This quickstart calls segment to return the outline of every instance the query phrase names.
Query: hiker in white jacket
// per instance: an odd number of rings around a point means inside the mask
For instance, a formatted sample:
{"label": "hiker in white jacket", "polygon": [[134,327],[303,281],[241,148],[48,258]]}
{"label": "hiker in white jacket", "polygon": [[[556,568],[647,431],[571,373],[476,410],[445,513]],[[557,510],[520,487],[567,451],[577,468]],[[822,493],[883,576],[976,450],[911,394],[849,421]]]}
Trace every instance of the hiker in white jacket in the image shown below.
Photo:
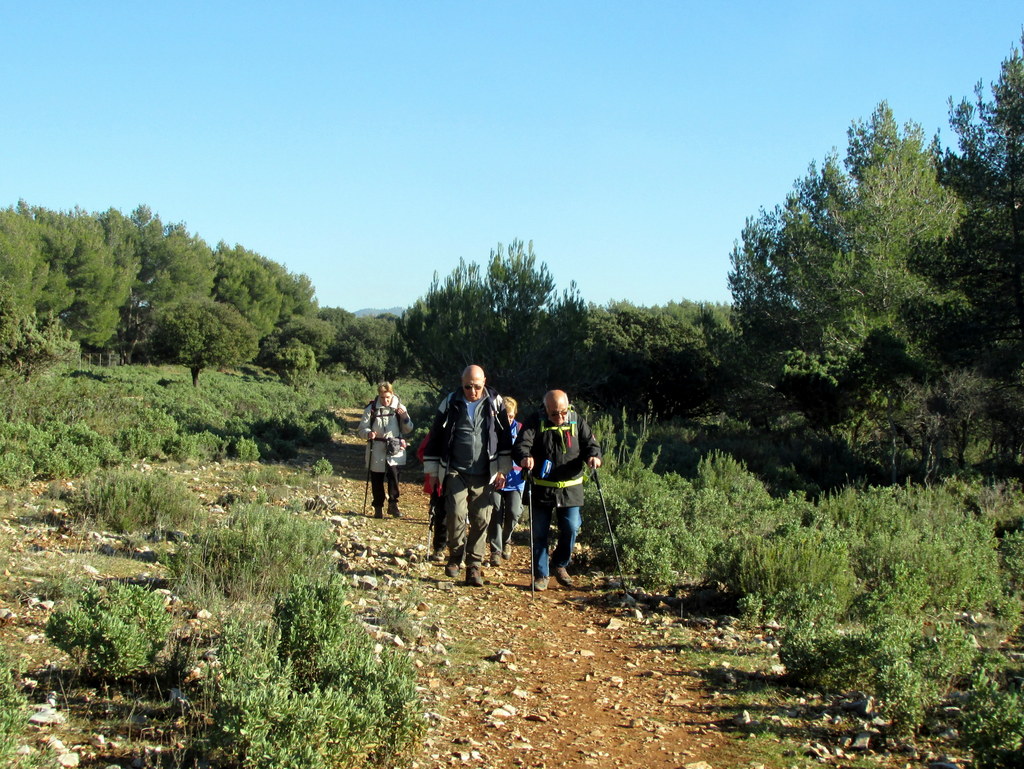
{"label": "hiker in white jacket", "polygon": [[392,384],[388,382],[378,384],[378,396],[367,405],[357,431],[358,435],[368,441],[365,458],[371,482],[374,517],[382,518],[385,498],[385,479],[387,483],[388,513],[396,518],[401,516],[398,504],[400,494],[399,479],[399,468],[406,464],[406,441],[402,436],[410,434],[414,427],[406,409],[394,392]]}

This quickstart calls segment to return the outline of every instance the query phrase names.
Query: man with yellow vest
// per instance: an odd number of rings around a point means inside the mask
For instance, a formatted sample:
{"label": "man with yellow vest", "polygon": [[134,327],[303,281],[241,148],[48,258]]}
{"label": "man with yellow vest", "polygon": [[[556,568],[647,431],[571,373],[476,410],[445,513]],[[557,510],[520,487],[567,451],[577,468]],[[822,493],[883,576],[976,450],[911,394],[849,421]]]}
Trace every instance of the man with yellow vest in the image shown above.
{"label": "man with yellow vest", "polygon": [[530,514],[533,544],[533,588],[538,591],[547,589],[549,573],[548,535],[552,519],[556,517],[558,532],[557,543],[551,558],[555,578],[563,587],[572,587],[573,583],[567,571],[582,520],[580,510],[584,500],[583,483],[587,467],[595,469],[601,467],[601,450],[587,423],[569,404],[567,393],[560,390],[550,390],[544,397],[543,409],[527,417],[520,430],[512,452],[513,460],[532,476],[531,504]]}

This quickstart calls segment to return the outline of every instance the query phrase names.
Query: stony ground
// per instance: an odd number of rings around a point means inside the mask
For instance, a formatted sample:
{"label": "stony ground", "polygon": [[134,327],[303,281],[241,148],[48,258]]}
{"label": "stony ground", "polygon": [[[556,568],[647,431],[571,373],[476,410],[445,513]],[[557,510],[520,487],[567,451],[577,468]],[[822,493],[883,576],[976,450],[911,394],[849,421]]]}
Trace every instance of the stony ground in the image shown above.
{"label": "stony ground", "polygon": [[[603,575],[578,574],[574,589],[561,588],[553,579],[546,592],[532,592],[528,545],[515,545],[512,559],[498,568],[485,568],[485,586],[479,589],[445,577],[442,564],[422,564],[417,586],[427,607],[444,606],[441,635],[469,664],[423,666],[424,693],[434,722],[418,764],[422,767],[478,766],[483,767],[621,767],[674,768],[701,762],[721,766],[723,738],[713,718],[703,713],[701,684],[693,671],[678,663],[675,645],[660,644],[650,625],[650,609],[621,591],[608,590]],[[421,490],[421,475],[411,466],[403,475],[402,518],[368,519],[368,525],[386,540],[399,539],[427,551],[427,499]],[[332,458],[343,474],[361,472],[352,460],[359,458],[359,444]]]}
{"label": "stony ground", "polygon": [[[358,414],[344,412],[345,430],[328,456],[336,473],[312,485],[239,486],[237,465],[177,469],[212,511],[226,495],[264,492],[274,501],[302,497],[311,515],[324,517],[334,528],[339,569],[356,585],[357,606],[381,642],[406,649],[417,667],[430,728],[412,766],[421,769],[440,767],[642,767],[649,769],[752,767],[920,767],[947,757],[931,748],[920,749],[884,740],[884,726],[849,693],[828,698],[784,689],[772,628],[740,628],[723,612],[700,611],[632,589],[628,595],[604,574],[580,567],[576,586],[532,593],[525,531],[508,564],[485,570],[485,586],[474,588],[445,577],[442,564],[427,563],[427,503],[417,466],[404,471],[401,518],[374,519],[363,514],[365,483],[361,444],[352,434]],[[40,599],[43,585],[56,573],[159,580],[163,567],[141,538],[115,538],[60,526],[60,511],[40,486],[36,499],[9,497],[0,530],[0,641],[27,668],[23,681],[35,707],[50,706],[62,716],[56,723],[33,726],[27,746],[67,766],[192,766],[187,729],[175,716],[173,695],[159,682],[139,682],[121,690],[67,676],[67,661],[42,635],[52,603]],[[374,620],[399,604],[401,630]],[[189,623],[202,625],[201,607],[179,607]]]}

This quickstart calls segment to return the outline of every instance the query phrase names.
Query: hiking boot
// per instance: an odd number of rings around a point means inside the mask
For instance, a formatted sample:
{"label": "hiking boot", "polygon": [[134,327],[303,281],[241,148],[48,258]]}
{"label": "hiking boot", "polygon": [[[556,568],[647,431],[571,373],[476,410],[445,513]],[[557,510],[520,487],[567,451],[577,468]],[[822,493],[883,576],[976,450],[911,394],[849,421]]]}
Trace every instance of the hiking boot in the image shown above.
{"label": "hiking boot", "polygon": [[471,586],[482,587],[484,584],[484,580],[482,571],[480,567],[468,567],[465,582],[466,586]]}
{"label": "hiking boot", "polygon": [[434,550],[428,558],[429,561],[433,563],[438,563],[442,562],[445,558],[446,553],[443,547]]}
{"label": "hiking boot", "polygon": [[388,507],[388,513],[392,516],[396,518],[401,518],[401,513],[399,509],[397,499],[390,499]]}
{"label": "hiking boot", "polygon": [[502,557],[496,550],[490,554],[489,565],[492,567],[500,567],[502,562]]}
{"label": "hiking boot", "polygon": [[460,565],[456,563],[448,563],[445,568],[445,574],[447,577],[454,578],[458,577],[460,570]]}
{"label": "hiking boot", "polygon": [[538,591],[543,591],[547,589],[548,585],[548,577],[535,577],[533,581],[532,586],[533,590]]}
{"label": "hiking boot", "polygon": [[560,585],[569,588],[573,587],[573,582],[565,567],[557,567],[554,571],[555,578]]}
{"label": "hiking boot", "polygon": [[374,513],[373,518],[383,518],[383,505],[374,505],[373,507]]}
{"label": "hiking boot", "polygon": [[512,553],[512,547],[511,543],[506,543],[503,548],[502,553],[502,558],[507,561],[511,559]]}

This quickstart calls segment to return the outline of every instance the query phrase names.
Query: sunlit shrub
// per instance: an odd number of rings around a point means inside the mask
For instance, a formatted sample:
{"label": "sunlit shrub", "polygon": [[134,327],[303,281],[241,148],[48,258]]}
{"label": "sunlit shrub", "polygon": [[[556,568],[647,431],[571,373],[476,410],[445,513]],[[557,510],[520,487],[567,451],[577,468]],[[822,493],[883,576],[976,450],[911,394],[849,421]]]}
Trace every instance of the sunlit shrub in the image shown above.
{"label": "sunlit shrub", "polygon": [[178,479],[163,472],[145,473],[133,470],[115,469],[101,472],[89,478],[69,499],[69,508],[74,515],[101,528],[123,533],[157,529],[174,529],[191,528],[200,509],[198,501],[189,489]]}
{"label": "sunlit shrub", "polygon": [[228,762],[260,769],[297,766],[319,769],[390,766],[419,739],[423,726],[414,670],[407,657],[390,649],[379,650],[349,610],[344,590],[337,580],[311,582],[299,578],[276,606],[273,626],[231,624],[226,628],[220,649],[221,670],[208,684],[214,704],[211,742]]}
{"label": "sunlit shrub", "polygon": [[164,596],[136,585],[113,583],[105,589],[91,585],[71,607],[53,612],[46,626],[46,635],[56,647],[78,659],[90,670],[100,675],[121,679],[152,664],[166,642],[172,619],[166,610]]}
{"label": "sunlit shrub", "polygon": [[327,527],[321,521],[308,521],[285,510],[256,504],[241,504],[235,506],[225,525],[208,527],[182,547],[170,560],[172,575],[181,592],[199,600],[214,596],[243,600],[272,600],[286,588],[294,574],[316,578],[329,572],[329,540]]}

